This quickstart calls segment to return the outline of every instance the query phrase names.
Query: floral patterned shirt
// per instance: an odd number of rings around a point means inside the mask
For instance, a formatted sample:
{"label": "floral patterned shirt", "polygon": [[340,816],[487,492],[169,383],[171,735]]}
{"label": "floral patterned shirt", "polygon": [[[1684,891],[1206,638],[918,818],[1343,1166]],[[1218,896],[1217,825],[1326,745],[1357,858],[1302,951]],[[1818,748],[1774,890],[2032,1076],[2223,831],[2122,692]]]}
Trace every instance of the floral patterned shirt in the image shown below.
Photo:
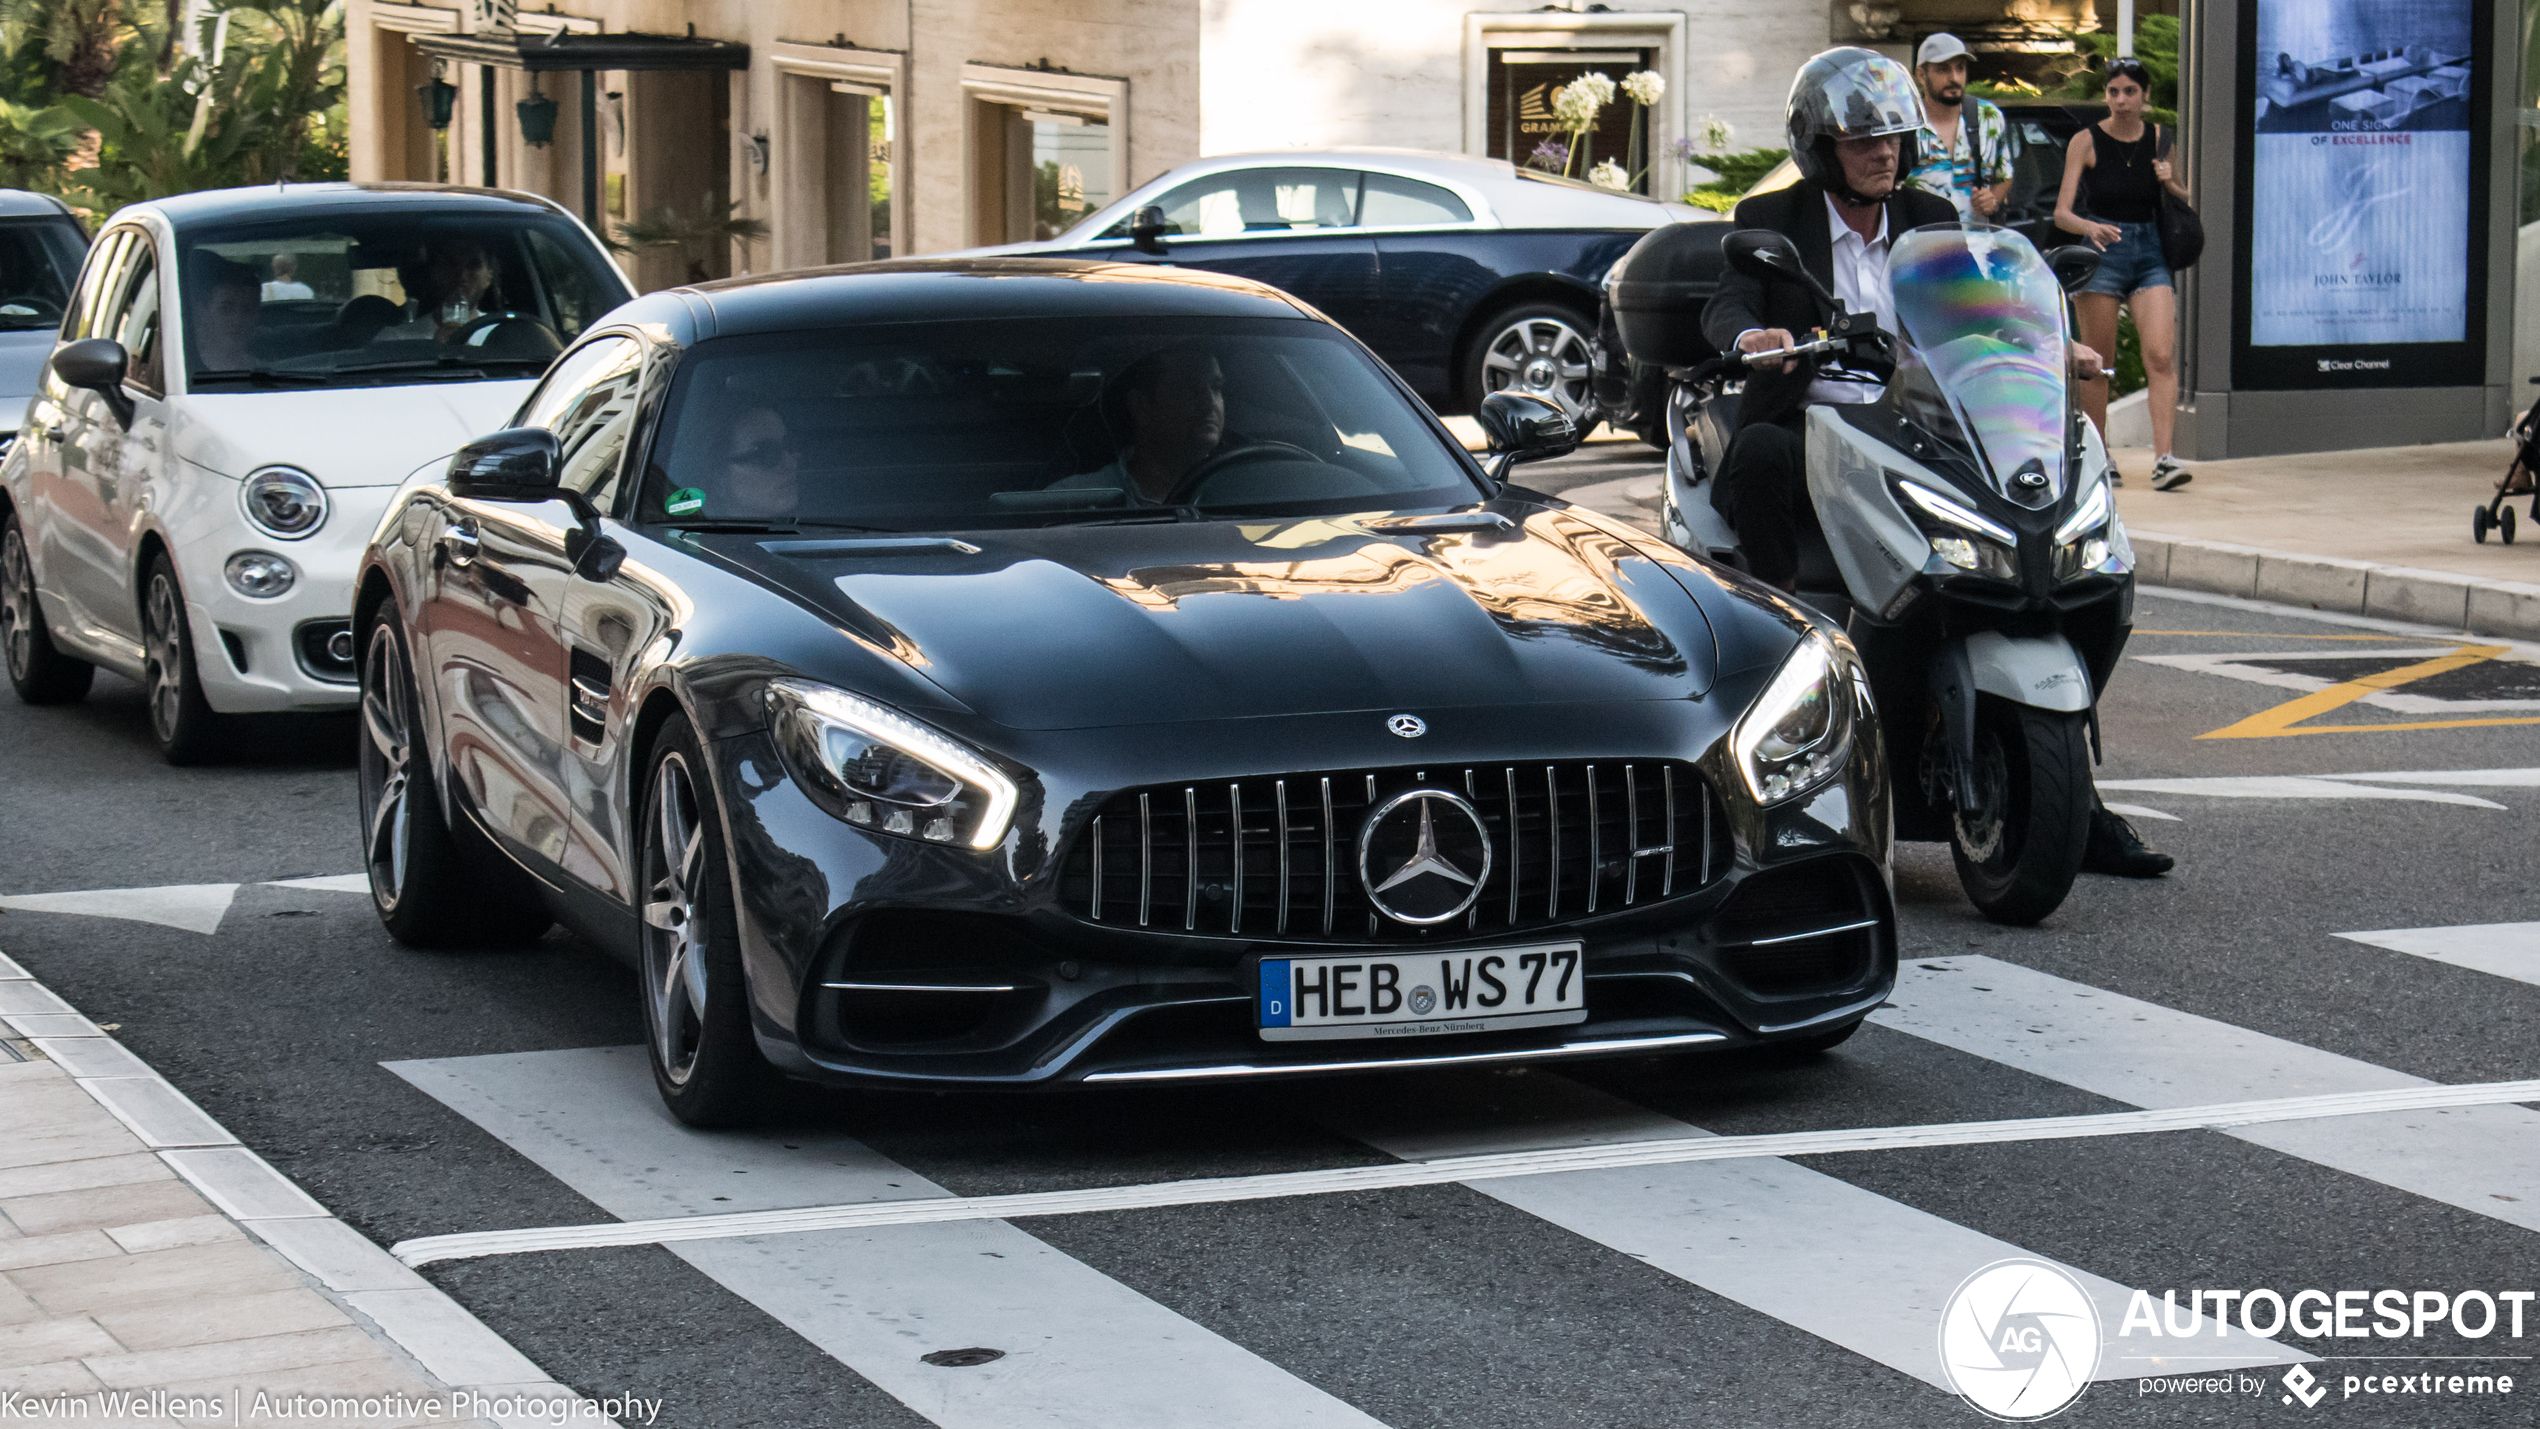
{"label": "floral patterned shirt", "polygon": [[[2012,178],[2006,121],[1999,108],[1985,99],[1970,97],[1962,106],[1955,144],[1944,148],[1936,130],[1926,125],[1918,134],[1918,161],[1906,179],[1916,187],[1954,203],[1962,217],[1973,215],[1972,191],[1978,187],[1992,187]],[[1971,132],[1977,141],[1976,153],[1971,156],[1967,148]]]}

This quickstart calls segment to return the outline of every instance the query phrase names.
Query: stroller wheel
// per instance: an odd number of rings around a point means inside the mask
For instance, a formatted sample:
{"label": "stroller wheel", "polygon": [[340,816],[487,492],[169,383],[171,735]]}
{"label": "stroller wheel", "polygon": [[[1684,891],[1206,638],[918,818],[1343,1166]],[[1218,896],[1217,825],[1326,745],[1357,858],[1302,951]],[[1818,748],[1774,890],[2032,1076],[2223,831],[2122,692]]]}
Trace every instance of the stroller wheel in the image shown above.
{"label": "stroller wheel", "polygon": [[2484,544],[2492,522],[2491,512],[2485,505],[2474,508],[2473,519],[2473,538],[2475,543]]}
{"label": "stroller wheel", "polygon": [[2516,518],[2511,508],[2507,507],[2499,510],[2496,521],[2502,543],[2509,545],[2515,541]]}

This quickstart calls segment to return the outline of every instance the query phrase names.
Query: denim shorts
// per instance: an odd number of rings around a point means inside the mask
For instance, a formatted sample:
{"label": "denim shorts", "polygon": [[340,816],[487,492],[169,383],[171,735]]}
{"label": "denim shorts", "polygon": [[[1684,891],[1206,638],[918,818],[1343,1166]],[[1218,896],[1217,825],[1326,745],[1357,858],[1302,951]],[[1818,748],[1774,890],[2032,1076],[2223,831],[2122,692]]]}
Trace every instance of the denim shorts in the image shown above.
{"label": "denim shorts", "polygon": [[2115,224],[2123,236],[2100,253],[2100,268],[2082,291],[2124,298],[2146,288],[2174,287],[2173,278],[2162,254],[2158,224],[2149,222]]}

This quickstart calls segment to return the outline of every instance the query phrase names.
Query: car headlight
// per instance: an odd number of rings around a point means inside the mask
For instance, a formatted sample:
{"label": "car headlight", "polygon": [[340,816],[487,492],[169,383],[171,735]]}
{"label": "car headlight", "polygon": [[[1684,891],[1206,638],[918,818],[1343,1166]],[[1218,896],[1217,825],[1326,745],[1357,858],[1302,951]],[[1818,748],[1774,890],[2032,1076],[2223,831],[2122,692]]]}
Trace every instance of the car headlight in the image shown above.
{"label": "car headlight", "polygon": [[308,473],[286,466],[269,466],[250,473],[241,486],[241,501],[247,521],[260,532],[281,540],[306,539],[324,524],[329,508],[325,489]]}
{"label": "car headlight", "polygon": [[259,551],[241,551],[231,556],[225,563],[224,574],[229,585],[239,594],[254,599],[271,599],[287,593],[296,583],[297,573],[292,563],[280,555]]}
{"label": "car headlight", "polygon": [[990,849],[1002,842],[1018,802],[1018,786],[986,759],[949,737],[877,703],[835,688],[799,680],[776,680],[766,690],[777,745],[798,785],[828,813],[860,828],[929,842]]}
{"label": "car headlight", "polygon": [[1935,564],[1925,568],[1932,573],[1946,575],[1958,570],[2008,582],[2017,582],[2017,533],[1948,495],[1891,473],[1892,484],[1906,504],[1907,510],[1930,539]]}
{"label": "car headlight", "polygon": [[1802,794],[1831,779],[1840,767],[1852,740],[1857,704],[1864,699],[1848,673],[1856,664],[1834,638],[1812,628],[1792,651],[1755,703],[1743,714],[1731,733],[1731,747],[1741,773],[1758,803],[1771,806]]}
{"label": "car headlight", "polygon": [[2057,582],[2066,582],[2096,573],[2119,573],[2130,567],[2130,548],[2124,542],[2121,523],[2114,512],[2106,480],[2096,480],[2072,514],[2054,534],[2054,571]]}

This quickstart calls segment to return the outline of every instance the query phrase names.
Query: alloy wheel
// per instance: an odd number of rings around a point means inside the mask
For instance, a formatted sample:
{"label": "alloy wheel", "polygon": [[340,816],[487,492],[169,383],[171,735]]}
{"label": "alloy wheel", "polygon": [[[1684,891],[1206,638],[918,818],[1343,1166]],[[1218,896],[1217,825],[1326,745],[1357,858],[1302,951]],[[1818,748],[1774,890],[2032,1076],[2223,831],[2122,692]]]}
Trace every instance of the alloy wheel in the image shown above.
{"label": "alloy wheel", "polygon": [[163,570],[152,576],[145,604],[146,681],[153,729],[162,745],[173,744],[179,736],[184,702],[183,613],[181,596],[172,577]]}
{"label": "alloy wheel", "polygon": [[361,752],[360,785],[366,834],[366,864],[374,897],[383,913],[393,912],[406,886],[410,855],[410,819],[408,815],[412,746],[407,711],[405,673],[400,645],[386,630],[373,633],[363,675],[360,713],[365,739]]}
{"label": "alloy wheel", "polygon": [[1509,324],[1494,337],[1482,361],[1485,392],[1514,391],[1544,399],[1560,407],[1576,423],[1582,423],[1591,405],[1593,370],[1588,337],[1571,324],[1553,317],[1533,316]]}
{"label": "alloy wheel", "polygon": [[649,827],[644,860],[643,973],[648,1026],[660,1072],[673,1086],[684,1085],[696,1069],[708,997],[706,952],[699,920],[705,839],[696,787],[684,757],[675,752],[665,756],[658,768],[646,817]]}
{"label": "alloy wheel", "polygon": [[30,565],[19,530],[12,524],[0,540],[0,643],[4,643],[9,674],[21,683],[31,678],[37,608]]}

